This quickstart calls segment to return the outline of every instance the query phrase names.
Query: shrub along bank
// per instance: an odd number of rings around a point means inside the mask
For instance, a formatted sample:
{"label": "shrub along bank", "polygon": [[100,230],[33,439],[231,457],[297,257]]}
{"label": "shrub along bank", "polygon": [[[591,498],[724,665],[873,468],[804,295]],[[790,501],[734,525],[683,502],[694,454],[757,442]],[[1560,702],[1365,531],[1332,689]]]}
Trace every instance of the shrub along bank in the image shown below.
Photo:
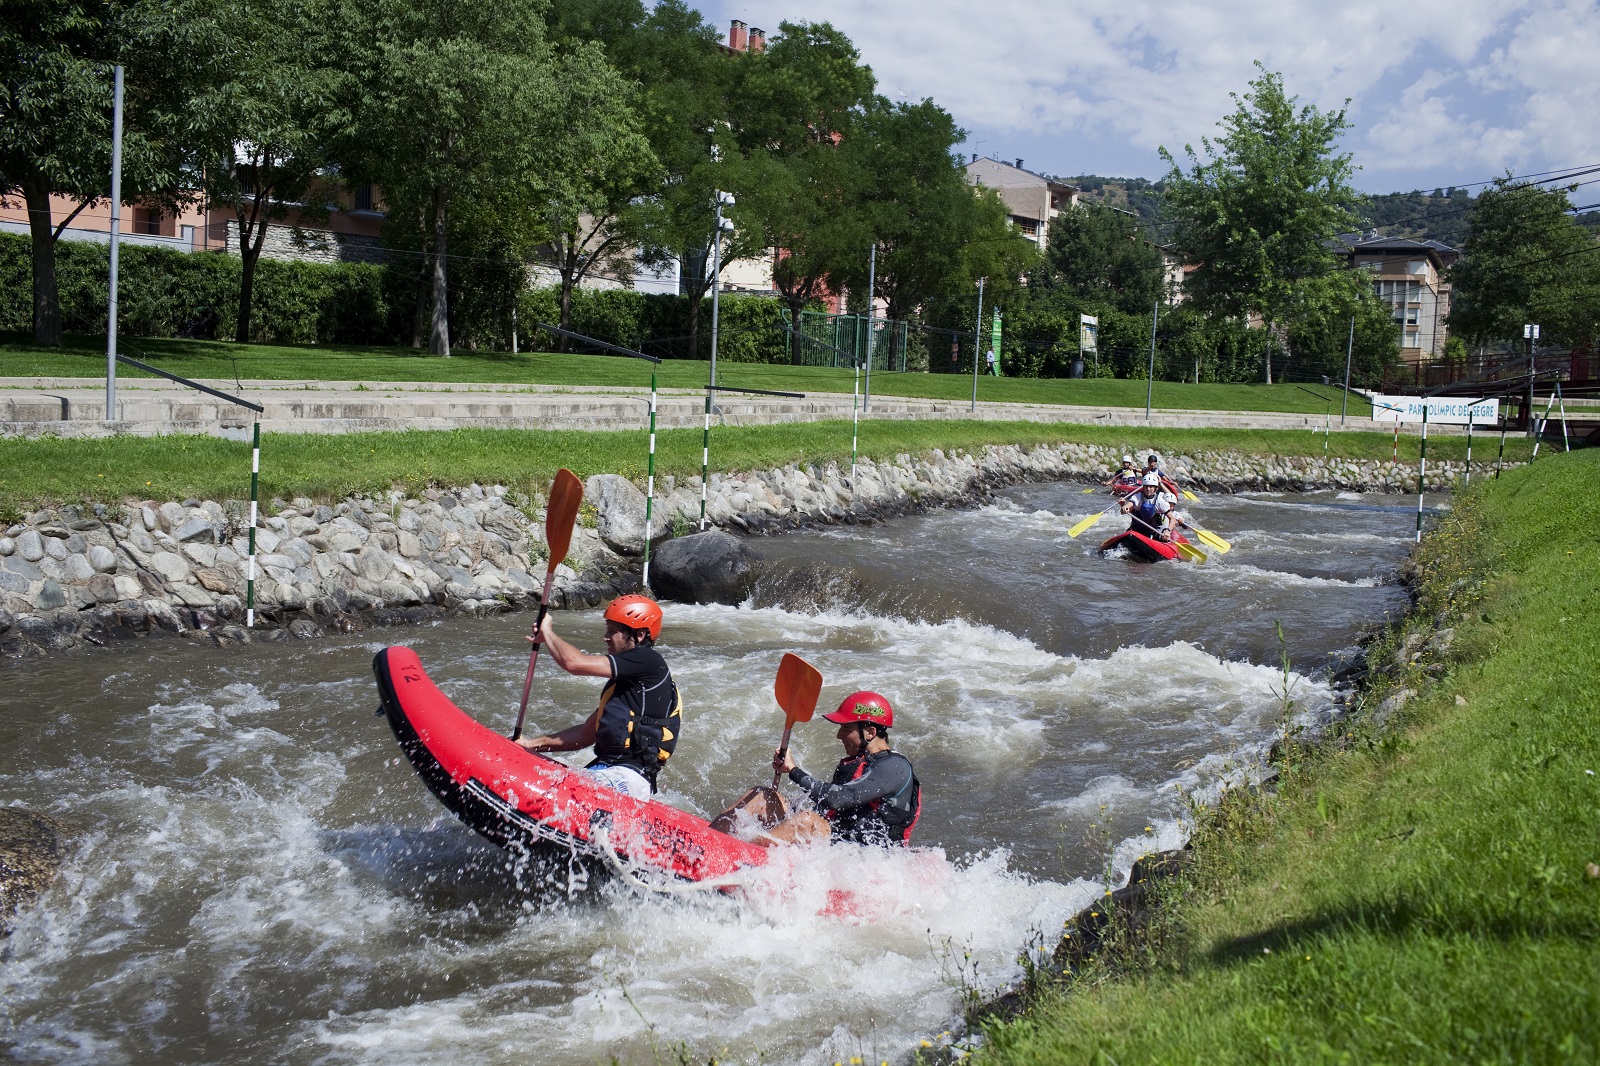
{"label": "shrub along bank", "polygon": [[1031,1009],[1021,1019],[991,1025],[981,1061],[1009,1064],[1076,1062],[1548,1063],[1600,1061],[1600,840],[1594,829],[1600,810],[1600,680],[1593,668],[1600,659],[1600,498],[1573,487],[1600,484],[1600,451],[1554,457],[1475,485],[1425,540],[1415,565],[1417,601],[1406,622],[1370,648],[1375,673],[1360,695],[1357,714],[1333,739],[1311,749],[1288,744],[1275,793],[1233,795],[1199,814],[1194,868],[1169,891],[1156,926],[1064,980],[1037,980]]}

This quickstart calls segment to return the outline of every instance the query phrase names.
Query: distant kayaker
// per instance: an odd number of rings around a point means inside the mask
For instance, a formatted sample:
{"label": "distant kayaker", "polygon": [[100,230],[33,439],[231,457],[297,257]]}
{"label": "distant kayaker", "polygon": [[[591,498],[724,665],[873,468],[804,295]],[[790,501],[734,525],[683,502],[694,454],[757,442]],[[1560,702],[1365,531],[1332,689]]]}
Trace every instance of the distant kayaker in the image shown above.
{"label": "distant kayaker", "polygon": [[893,710],[888,700],[878,693],[862,690],[847,696],[836,711],[823,717],[839,726],[837,734],[845,753],[828,782],[813,777],[797,765],[790,750],[774,753],[773,770],[787,773],[791,781],[807,793],[831,824],[833,837],[845,841],[886,845],[907,843],[920,814],[921,789],[910,760],[890,747],[888,733],[893,724]]}
{"label": "distant kayaker", "polygon": [[1139,488],[1142,476],[1135,464],[1134,458],[1130,453],[1122,457],[1122,466],[1112,477],[1102,484],[1113,488],[1114,493],[1123,494],[1133,492]]}
{"label": "distant kayaker", "polygon": [[638,799],[648,800],[655,790],[657,773],[674,751],[683,720],[681,698],[664,659],[652,646],[661,633],[663,613],[656,601],[641,595],[625,595],[613,600],[604,613],[606,654],[592,654],[581,651],[555,633],[550,614],[543,617],[538,636],[558,665],[570,674],[607,678],[596,711],[584,722],[551,735],[520,738],[517,743],[536,752],[576,751],[593,745],[595,758],[583,770],[604,785]]}
{"label": "distant kayaker", "polygon": [[1176,499],[1179,492],[1178,486],[1165,472],[1161,467],[1158,454],[1153,453],[1148,456],[1144,474],[1155,473],[1160,480],[1162,487]]}
{"label": "distant kayaker", "polygon": [[1141,487],[1138,494],[1125,497],[1120,506],[1121,512],[1130,515],[1130,530],[1161,541],[1170,541],[1172,533],[1173,509],[1177,499],[1164,491],[1159,473],[1149,472],[1143,475]]}

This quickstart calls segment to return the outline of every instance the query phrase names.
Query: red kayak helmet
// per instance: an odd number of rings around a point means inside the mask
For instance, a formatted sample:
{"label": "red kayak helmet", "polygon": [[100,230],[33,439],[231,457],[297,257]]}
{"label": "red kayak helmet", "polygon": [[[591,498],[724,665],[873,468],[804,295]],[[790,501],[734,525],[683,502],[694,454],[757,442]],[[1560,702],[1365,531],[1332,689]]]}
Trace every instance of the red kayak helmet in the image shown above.
{"label": "red kayak helmet", "polygon": [[893,727],[893,710],[888,700],[880,694],[872,691],[862,690],[851,694],[843,700],[836,711],[823,716],[826,720],[839,724],[859,723],[872,724],[886,729]]}
{"label": "red kayak helmet", "polygon": [[646,629],[652,641],[658,639],[662,628],[663,613],[658,603],[646,596],[635,594],[619,596],[609,604],[604,614],[605,619],[634,630]]}

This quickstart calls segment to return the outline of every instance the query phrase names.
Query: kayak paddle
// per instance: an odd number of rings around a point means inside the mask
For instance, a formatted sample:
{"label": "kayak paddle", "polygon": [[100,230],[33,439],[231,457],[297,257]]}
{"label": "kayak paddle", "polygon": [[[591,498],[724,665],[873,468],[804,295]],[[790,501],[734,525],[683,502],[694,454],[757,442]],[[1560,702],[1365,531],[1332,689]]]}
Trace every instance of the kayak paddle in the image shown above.
{"label": "kayak paddle", "polygon": [[1227,540],[1212,532],[1186,521],[1187,526],[1195,531],[1202,543],[1213,548],[1220,553],[1225,554],[1231,550],[1231,545]]}
{"label": "kayak paddle", "polygon": [[570,470],[563,468],[558,471],[552,484],[546,512],[545,533],[548,550],[548,565],[539,609],[533,625],[534,642],[532,647],[515,728],[510,739],[516,742],[522,732],[531,686],[541,646],[537,639],[540,625],[547,614],[555,571],[567,555],[584,491],[583,483]]}
{"label": "kayak paddle", "polygon": [[1194,546],[1175,539],[1171,543],[1180,556],[1191,563],[1202,564],[1206,562],[1208,557]]}
{"label": "kayak paddle", "polygon": [[1068,537],[1075,538],[1088,529],[1099,522],[1101,518],[1120,506],[1120,501],[1101,511],[1082,520],[1068,530]]}
{"label": "kayak paddle", "polygon": [[[779,706],[785,711],[786,721],[779,752],[780,759],[787,751],[793,726],[797,723],[809,722],[812,718],[822,685],[822,676],[818,670],[802,658],[792,653],[784,653],[774,683],[774,693]],[[781,772],[775,770],[772,787],[776,789],[781,778]]]}

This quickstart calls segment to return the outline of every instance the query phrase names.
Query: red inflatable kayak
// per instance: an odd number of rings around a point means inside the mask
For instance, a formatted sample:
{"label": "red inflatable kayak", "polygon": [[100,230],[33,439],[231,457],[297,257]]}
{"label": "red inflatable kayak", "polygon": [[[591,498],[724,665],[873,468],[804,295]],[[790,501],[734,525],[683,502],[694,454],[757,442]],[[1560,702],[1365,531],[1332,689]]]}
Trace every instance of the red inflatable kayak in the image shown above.
{"label": "red inflatable kayak", "polygon": [[[1172,544],[1160,541],[1130,529],[1114,535],[1106,540],[1098,550],[1103,553],[1110,551],[1120,546],[1124,548],[1135,558],[1151,562],[1176,559],[1180,557],[1179,552]],[[1179,534],[1175,539],[1186,544],[1190,543]]]}
{"label": "red inflatable kayak", "polygon": [[432,683],[411,648],[390,646],[375,656],[374,669],[384,713],[403,751],[430,790],[468,826],[495,843],[507,848],[553,843],[583,854],[604,858],[608,849],[631,865],[649,867],[689,882],[721,878],[742,867],[766,863],[766,850],[712,829],[705,820],[659,802],[634,800],[557,761],[525,749],[469,717]]}

